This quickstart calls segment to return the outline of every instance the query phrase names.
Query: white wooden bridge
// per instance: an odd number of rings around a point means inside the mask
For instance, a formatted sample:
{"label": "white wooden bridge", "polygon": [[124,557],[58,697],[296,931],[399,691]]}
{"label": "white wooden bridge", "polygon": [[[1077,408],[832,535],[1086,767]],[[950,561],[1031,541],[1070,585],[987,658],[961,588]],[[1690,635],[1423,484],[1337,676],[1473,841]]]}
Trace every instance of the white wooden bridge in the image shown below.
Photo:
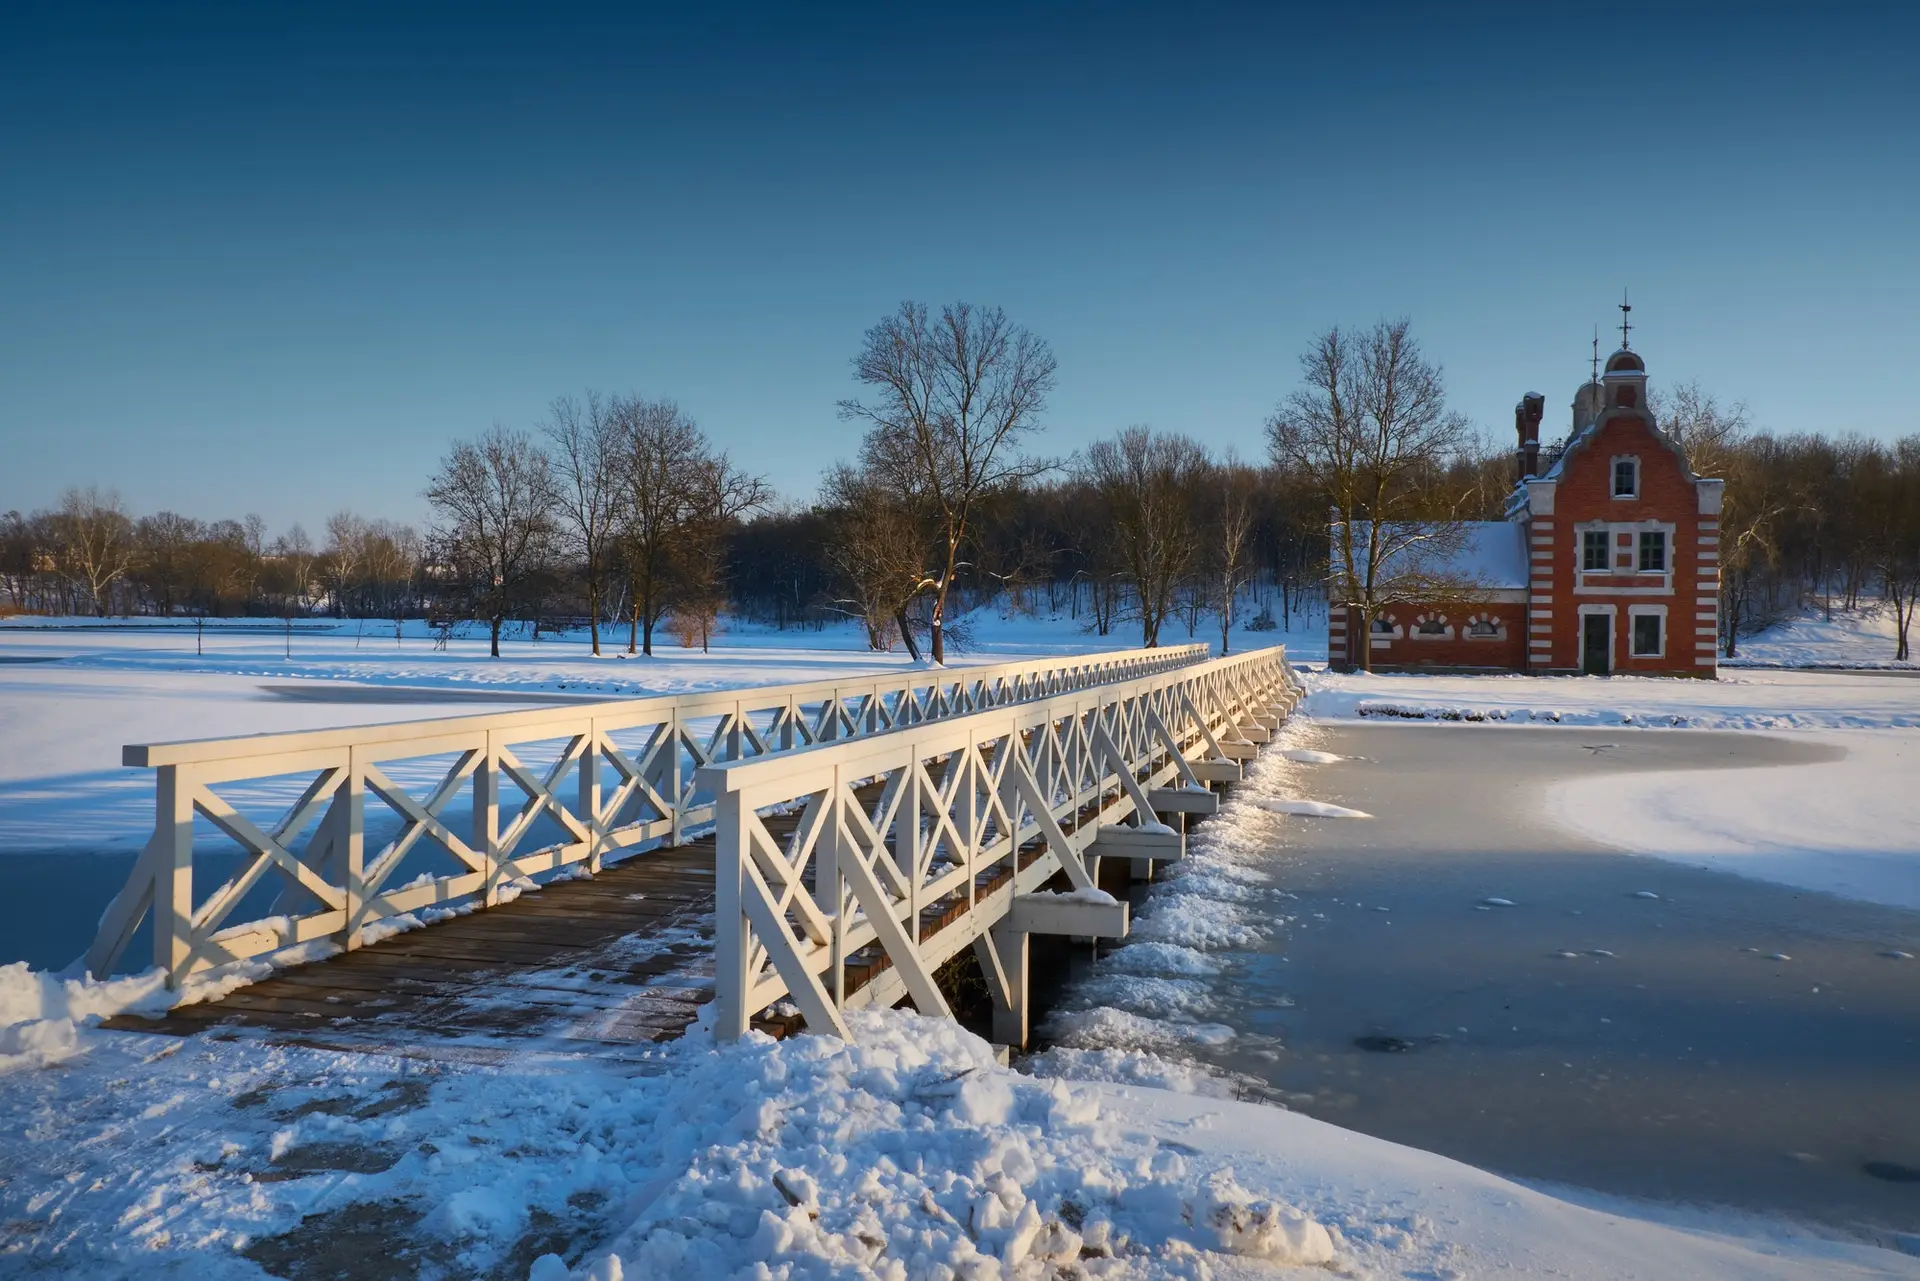
{"label": "white wooden bridge", "polygon": [[111,973],[143,929],[172,987],[245,960],[310,961],[218,1000],[178,1007],[163,1027],[182,1032],[234,1021],[332,1043],[429,1037],[478,1043],[505,1034],[624,1045],[674,1035],[711,999],[720,1036],[739,1036],[752,1022],[846,1032],[842,1010],[910,998],[922,1012],[948,1011],[934,970],[971,946],[994,996],[996,1040],[1026,1042],[1027,939],[1033,932],[1108,937],[1126,933],[1127,906],[1098,890],[1103,861],[1142,871],[1183,853],[1185,816],[1215,808],[1211,784],[1232,781],[1298,699],[1298,684],[1279,648],[1216,660],[1194,646],[966,668],[300,733],[127,747],[125,763],[156,769],[156,831],[85,958],[93,974]]}

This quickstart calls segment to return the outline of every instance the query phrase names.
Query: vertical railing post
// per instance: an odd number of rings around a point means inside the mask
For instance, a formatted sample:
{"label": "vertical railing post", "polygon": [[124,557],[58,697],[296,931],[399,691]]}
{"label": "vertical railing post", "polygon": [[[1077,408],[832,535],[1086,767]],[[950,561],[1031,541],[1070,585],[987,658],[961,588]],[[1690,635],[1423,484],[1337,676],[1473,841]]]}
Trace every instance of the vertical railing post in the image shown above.
{"label": "vertical railing post", "polygon": [[155,846],[157,854],[153,894],[154,964],[166,972],[167,987],[177,989],[184,977],[192,946],[193,886],[193,829],[192,778],[184,776],[180,765],[162,765],[157,770]]}
{"label": "vertical railing post", "polygon": [[360,933],[365,906],[364,861],[364,747],[349,746],[344,773],[327,816],[336,824],[332,834],[331,854],[345,898],[345,919],[340,943],[344,950],[356,950],[361,946]]}
{"label": "vertical railing post", "polygon": [[840,767],[835,766],[827,799],[826,828],[819,838],[814,855],[815,899],[817,905],[828,917],[831,930],[829,995],[836,1010],[844,1008],[845,986],[845,922],[843,909],[846,901],[845,880],[840,867],[842,858],[858,856],[846,850],[845,795]]}
{"label": "vertical railing post", "polygon": [[596,874],[601,870],[605,843],[606,826],[601,811],[601,778],[598,721],[589,717],[585,733],[585,742],[577,764],[577,790],[576,809],[589,837],[589,849],[586,864],[589,873]]}
{"label": "vertical railing post", "polygon": [[683,726],[680,709],[676,704],[671,714],[668,729],[667,781],[670,788],[667,799],[670,803],[670,834],[668,844],[676,848],[684,843],[684,797]]}
{"label": "vertical railing post", "polygon": [[750,1012],[746,1007],[749,981],[748,960],[752,944],[751,928],[742,903],[747,836],[743,801],[740,792],[723,791],[716,798],[716,870],[715,965],[716,1001],[714,1036],[722,1044],[739,1039],[747,1031]]}
{"label": "vertical railing post", "polygon": [[473,817],[471,846],[482,856],[484,867],[483,904],[490,908],[498,903],[501,865],[498,843],[499,771],[495,733],[486,730],[480,759],[473,776]]}
{"label": "vertical railing post", "polygon": [[[922,810],[924,805],[917,749],[908,759],[894,823],[894,857],[908,888],[908,933],[917,951],[921,942],[920,912],[922,905],[922,878],[920,872],[923,859]],[[967,863],[964,851],[956,851],[963,866]],[[955,763],[964,771],[965,760]]]}

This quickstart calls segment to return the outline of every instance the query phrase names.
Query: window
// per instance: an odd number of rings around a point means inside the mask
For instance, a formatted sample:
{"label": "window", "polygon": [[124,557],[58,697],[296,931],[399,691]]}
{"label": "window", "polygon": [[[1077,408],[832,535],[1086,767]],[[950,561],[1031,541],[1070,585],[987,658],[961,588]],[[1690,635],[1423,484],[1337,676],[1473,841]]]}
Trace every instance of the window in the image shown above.
{"label": "window", "polygon": [[1382,616],[1374,619],[1370,627],[1370,632],[1375,635],[1393,635],[1395,630],[1392,621],[1386,617]]}
{"label": "window", "polygon": [[1439,617],[1422,618],[1417,622],[1415,630],[1417,635],[1432,637],[1441,637],[1447,635],[1447,629],[1444,619]]}
{"label": "window", "polygon": [[1630,385],[1623,385],[1618,388],[1617,395],[1617,402],[1620,406],[1630,408],[1635,407],[1637,396],[1636,389]]}
{"label": "window", "polygon": [[1638,461],[1632,457],[1613,460],[1613,498],[1634,498],[1638,496]]}
{"label": "window", "polygon": [[1467,628],[1466,635],[1471,638],[1497,638],[1499,631],[1497,621],[1486,618],[1480,618],[1472,622]]}
{"label": "window", "polygon": [[1641,572],[1665,572],[1667,568],[1667,537],[1665,531],[1642,531],[1639,536],[1638,551],[1638,567]]}
{"label": "window", "polygon": [[1610,572],[1610,536],[1607,530],[1585,530],[1582,534],[1582,569],[1588,572]]}
{"label": "window", "polygon": [[1663,619],[1660,615],[1651,613],[1637,613],[1632,618],[1632,654],[1637,657],[1657,657],[1663,653],[1662,638]]}

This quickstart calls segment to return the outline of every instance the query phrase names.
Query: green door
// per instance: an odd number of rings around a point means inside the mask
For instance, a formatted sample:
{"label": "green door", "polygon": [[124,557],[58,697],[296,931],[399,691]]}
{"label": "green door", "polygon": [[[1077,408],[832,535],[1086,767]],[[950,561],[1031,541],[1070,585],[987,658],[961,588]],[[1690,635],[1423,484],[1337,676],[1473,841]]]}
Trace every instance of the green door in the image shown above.
{"label": "green door", "polygon": [[1582,616],[1582,659],[1581,670],[1584,675],[1608,675],[1611,669],[1612,618],[1602,614],[1588,614]]}

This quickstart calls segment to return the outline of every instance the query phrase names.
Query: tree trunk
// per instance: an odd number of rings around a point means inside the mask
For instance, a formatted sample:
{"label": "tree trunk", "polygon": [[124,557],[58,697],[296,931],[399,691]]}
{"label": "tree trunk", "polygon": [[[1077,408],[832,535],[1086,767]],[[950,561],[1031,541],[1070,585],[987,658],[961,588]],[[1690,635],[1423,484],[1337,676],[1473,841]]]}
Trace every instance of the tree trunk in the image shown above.
{"label": "tree trunk", "polygon": [[917,644],[912,635],[912,629],[905,605],[896,610],[895,619],[904,643],[908,650],[911,658],[916,664],[920,661],[921,657]]}
{"label": "tree trunk", "polygon": [[593,575],[590,568],[589,576],[588,599],[589,609],[591,652],[594,657],[601,656],[599,621],[601,605],[600,592],[593,580]]}
{"label": "tree trunk", "polygon": [[646,656],[653,657],[652,642],[655,621],[650,613],[642,619],[642,653]]}
{"label": "tree trunk", "polygon": [[503,616],[495,613],[490,620],[490,649],[491,657],[496,658],[500,657],[500,638],[503,620]]}
{"label": "tree trunk", "polygon": [[[1370,674],[1372,670],[1371,643],[1372,627],[1375,615],[1373,611],[1360,610],[1358,642],[1359,647],[1357,660],[1349,659],[1361,672]],[[1349,627],[1348,635],[1350,648],[1356,643],[1352,626],[1355,607],[1348,605]]]}

